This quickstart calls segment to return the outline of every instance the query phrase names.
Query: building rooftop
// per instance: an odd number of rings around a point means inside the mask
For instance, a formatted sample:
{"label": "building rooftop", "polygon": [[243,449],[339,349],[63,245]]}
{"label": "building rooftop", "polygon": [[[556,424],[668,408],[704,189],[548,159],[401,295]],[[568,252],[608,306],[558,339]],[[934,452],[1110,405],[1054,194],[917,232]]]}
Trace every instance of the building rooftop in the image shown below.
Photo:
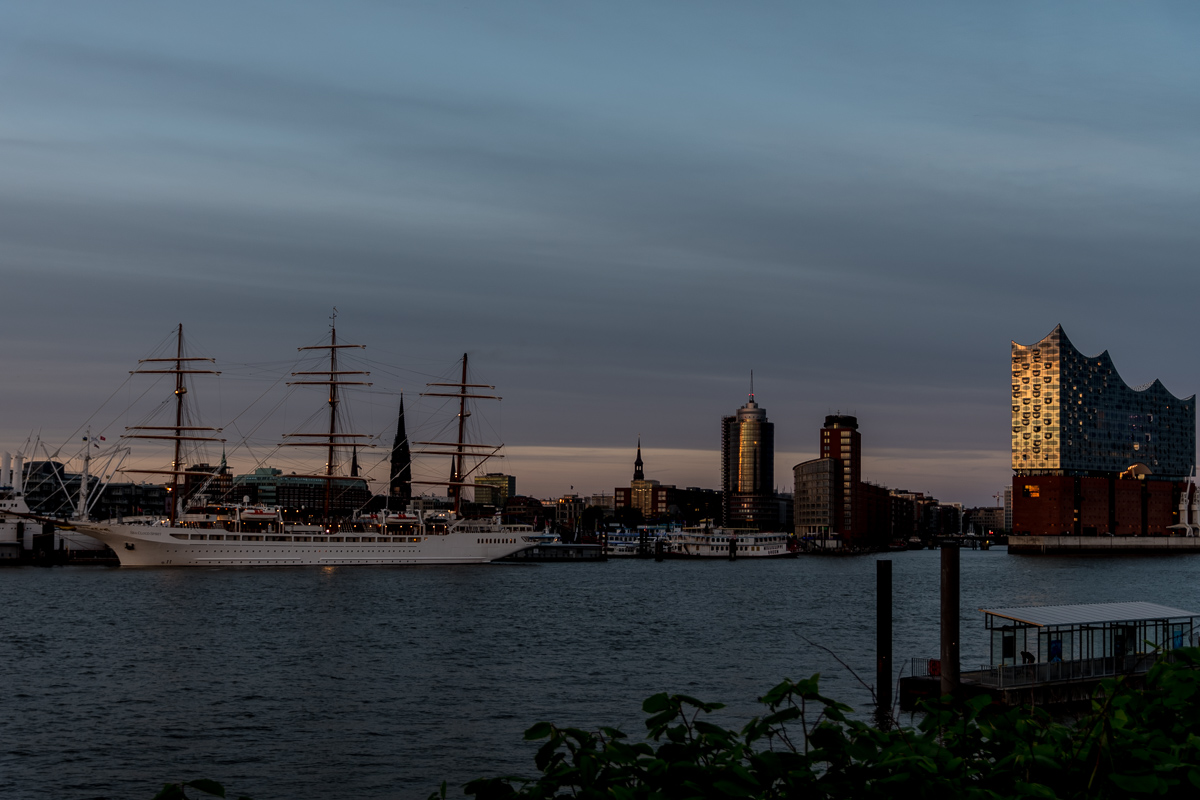
{"label": "building rooftop", "polygon": [[1115,603],[1087,604],[979,609],[982,613],[1037,627],[1081,625],[1199,617],[1199,613],[1146,602],[1123,602]]}

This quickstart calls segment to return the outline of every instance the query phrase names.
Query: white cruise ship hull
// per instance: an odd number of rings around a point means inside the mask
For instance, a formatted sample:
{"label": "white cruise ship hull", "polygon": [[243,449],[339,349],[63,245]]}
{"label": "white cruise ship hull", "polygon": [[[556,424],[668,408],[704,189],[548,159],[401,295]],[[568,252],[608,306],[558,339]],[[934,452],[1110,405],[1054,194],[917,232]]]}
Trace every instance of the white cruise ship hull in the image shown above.
{"label": "white cruise ship hull", "polygon": [[111,547],[123,566],[284,566],[466,564],[489,562],[531,547],[518,534],[502,530],[472,530],[410,536],[337,535],[331,536],[292,535],[285,531],[275,534],[241,534],[154,525],[103,522],[75,524],[79,530]]}

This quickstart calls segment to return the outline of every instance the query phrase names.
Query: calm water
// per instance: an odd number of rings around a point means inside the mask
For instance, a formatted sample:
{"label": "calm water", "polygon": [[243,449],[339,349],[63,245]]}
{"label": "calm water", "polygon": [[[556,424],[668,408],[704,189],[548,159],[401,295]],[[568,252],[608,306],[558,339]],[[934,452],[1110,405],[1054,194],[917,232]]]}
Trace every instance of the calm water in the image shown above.
{"label": "calm water", "polygon": [[[784,677],[800,678],[820,671],[826,693],[869,711],[869,696],[835,660],[803,638],[828,647],[870,683],[874,667],[874,557],[727,563],[616,561],[600,564],[406,568],[218,569],[19,568],[0,570],[0,791],[4,798],[150,798],[164,780],[212,777],[259,800],[302,798],[423,798],[444,779],[455,785],[477,776],[531,772],[533,750],[520,739],[525,728],[541,719],[589,727],[612,725],[641,736],[640,700],[664,689],[728,703],[731,724],[756,712],[755,698]],[[980,606],[1143,600],[1200,609],[1196,558],[1072,559],[1017,557],[998,551],[962,553],[963,668],[986,661]],[[896,661],[937,655],[938,552],[894,553]]]}

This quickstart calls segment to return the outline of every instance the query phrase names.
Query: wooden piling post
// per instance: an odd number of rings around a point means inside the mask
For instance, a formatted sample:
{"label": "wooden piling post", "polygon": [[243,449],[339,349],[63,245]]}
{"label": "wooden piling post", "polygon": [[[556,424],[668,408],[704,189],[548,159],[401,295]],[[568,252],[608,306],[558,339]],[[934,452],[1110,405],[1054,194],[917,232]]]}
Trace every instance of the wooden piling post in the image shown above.
{"label": "wooden piling post", "polygon": [[876,714],[878,722],[882,725],[886,723],[892,707],[892,624],[893,620],[892,605],[892,560],[877,560],[877,595],[876,599],[877,657],[876,684]]}
{"label": "wooden piling post", "polygon": [[960,634],[960,549],[956,543],[944,542],[941,549],[941,650],[940,654],[941,690],[942,695],[957,693],[960,681],[959,640]]}

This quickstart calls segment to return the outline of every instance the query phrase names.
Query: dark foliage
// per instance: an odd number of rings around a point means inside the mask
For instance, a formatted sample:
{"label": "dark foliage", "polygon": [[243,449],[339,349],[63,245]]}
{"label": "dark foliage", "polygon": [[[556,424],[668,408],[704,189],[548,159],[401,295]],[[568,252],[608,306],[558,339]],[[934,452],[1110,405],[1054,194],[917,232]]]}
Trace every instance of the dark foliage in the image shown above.
{"label": "dark foliage", "polygon": [[[882,729],[848,717],[849,708],[818,693],[818,675],[803,681],[784,681],[761,698],[766,712],[736,731],[705,722],[704,715],[723,706],[680,695],[658,694],[644,701],[648,741],[633,742],[621,731],[605,728],[595,732],[540,723],[526,731],[526,740],[545,740],[536,757],[537,778],[501,777],[476,780],[466,785],[465,794],[484,800],[572,798],[614,798],[618,800],[690,800],[694,798],[1019,798],[1123,798],[1133,796],[1200,797],[1200,649],[1179,650],[1153,668],[1144,688],[1133,689],[1121,678],[1103,682],[1093,699],[1091,711],[1065,723],[1036,708],[1003,709],[983,698],[926,707],[920,726]],[[447,797],[446,784],[430,800]]]}

